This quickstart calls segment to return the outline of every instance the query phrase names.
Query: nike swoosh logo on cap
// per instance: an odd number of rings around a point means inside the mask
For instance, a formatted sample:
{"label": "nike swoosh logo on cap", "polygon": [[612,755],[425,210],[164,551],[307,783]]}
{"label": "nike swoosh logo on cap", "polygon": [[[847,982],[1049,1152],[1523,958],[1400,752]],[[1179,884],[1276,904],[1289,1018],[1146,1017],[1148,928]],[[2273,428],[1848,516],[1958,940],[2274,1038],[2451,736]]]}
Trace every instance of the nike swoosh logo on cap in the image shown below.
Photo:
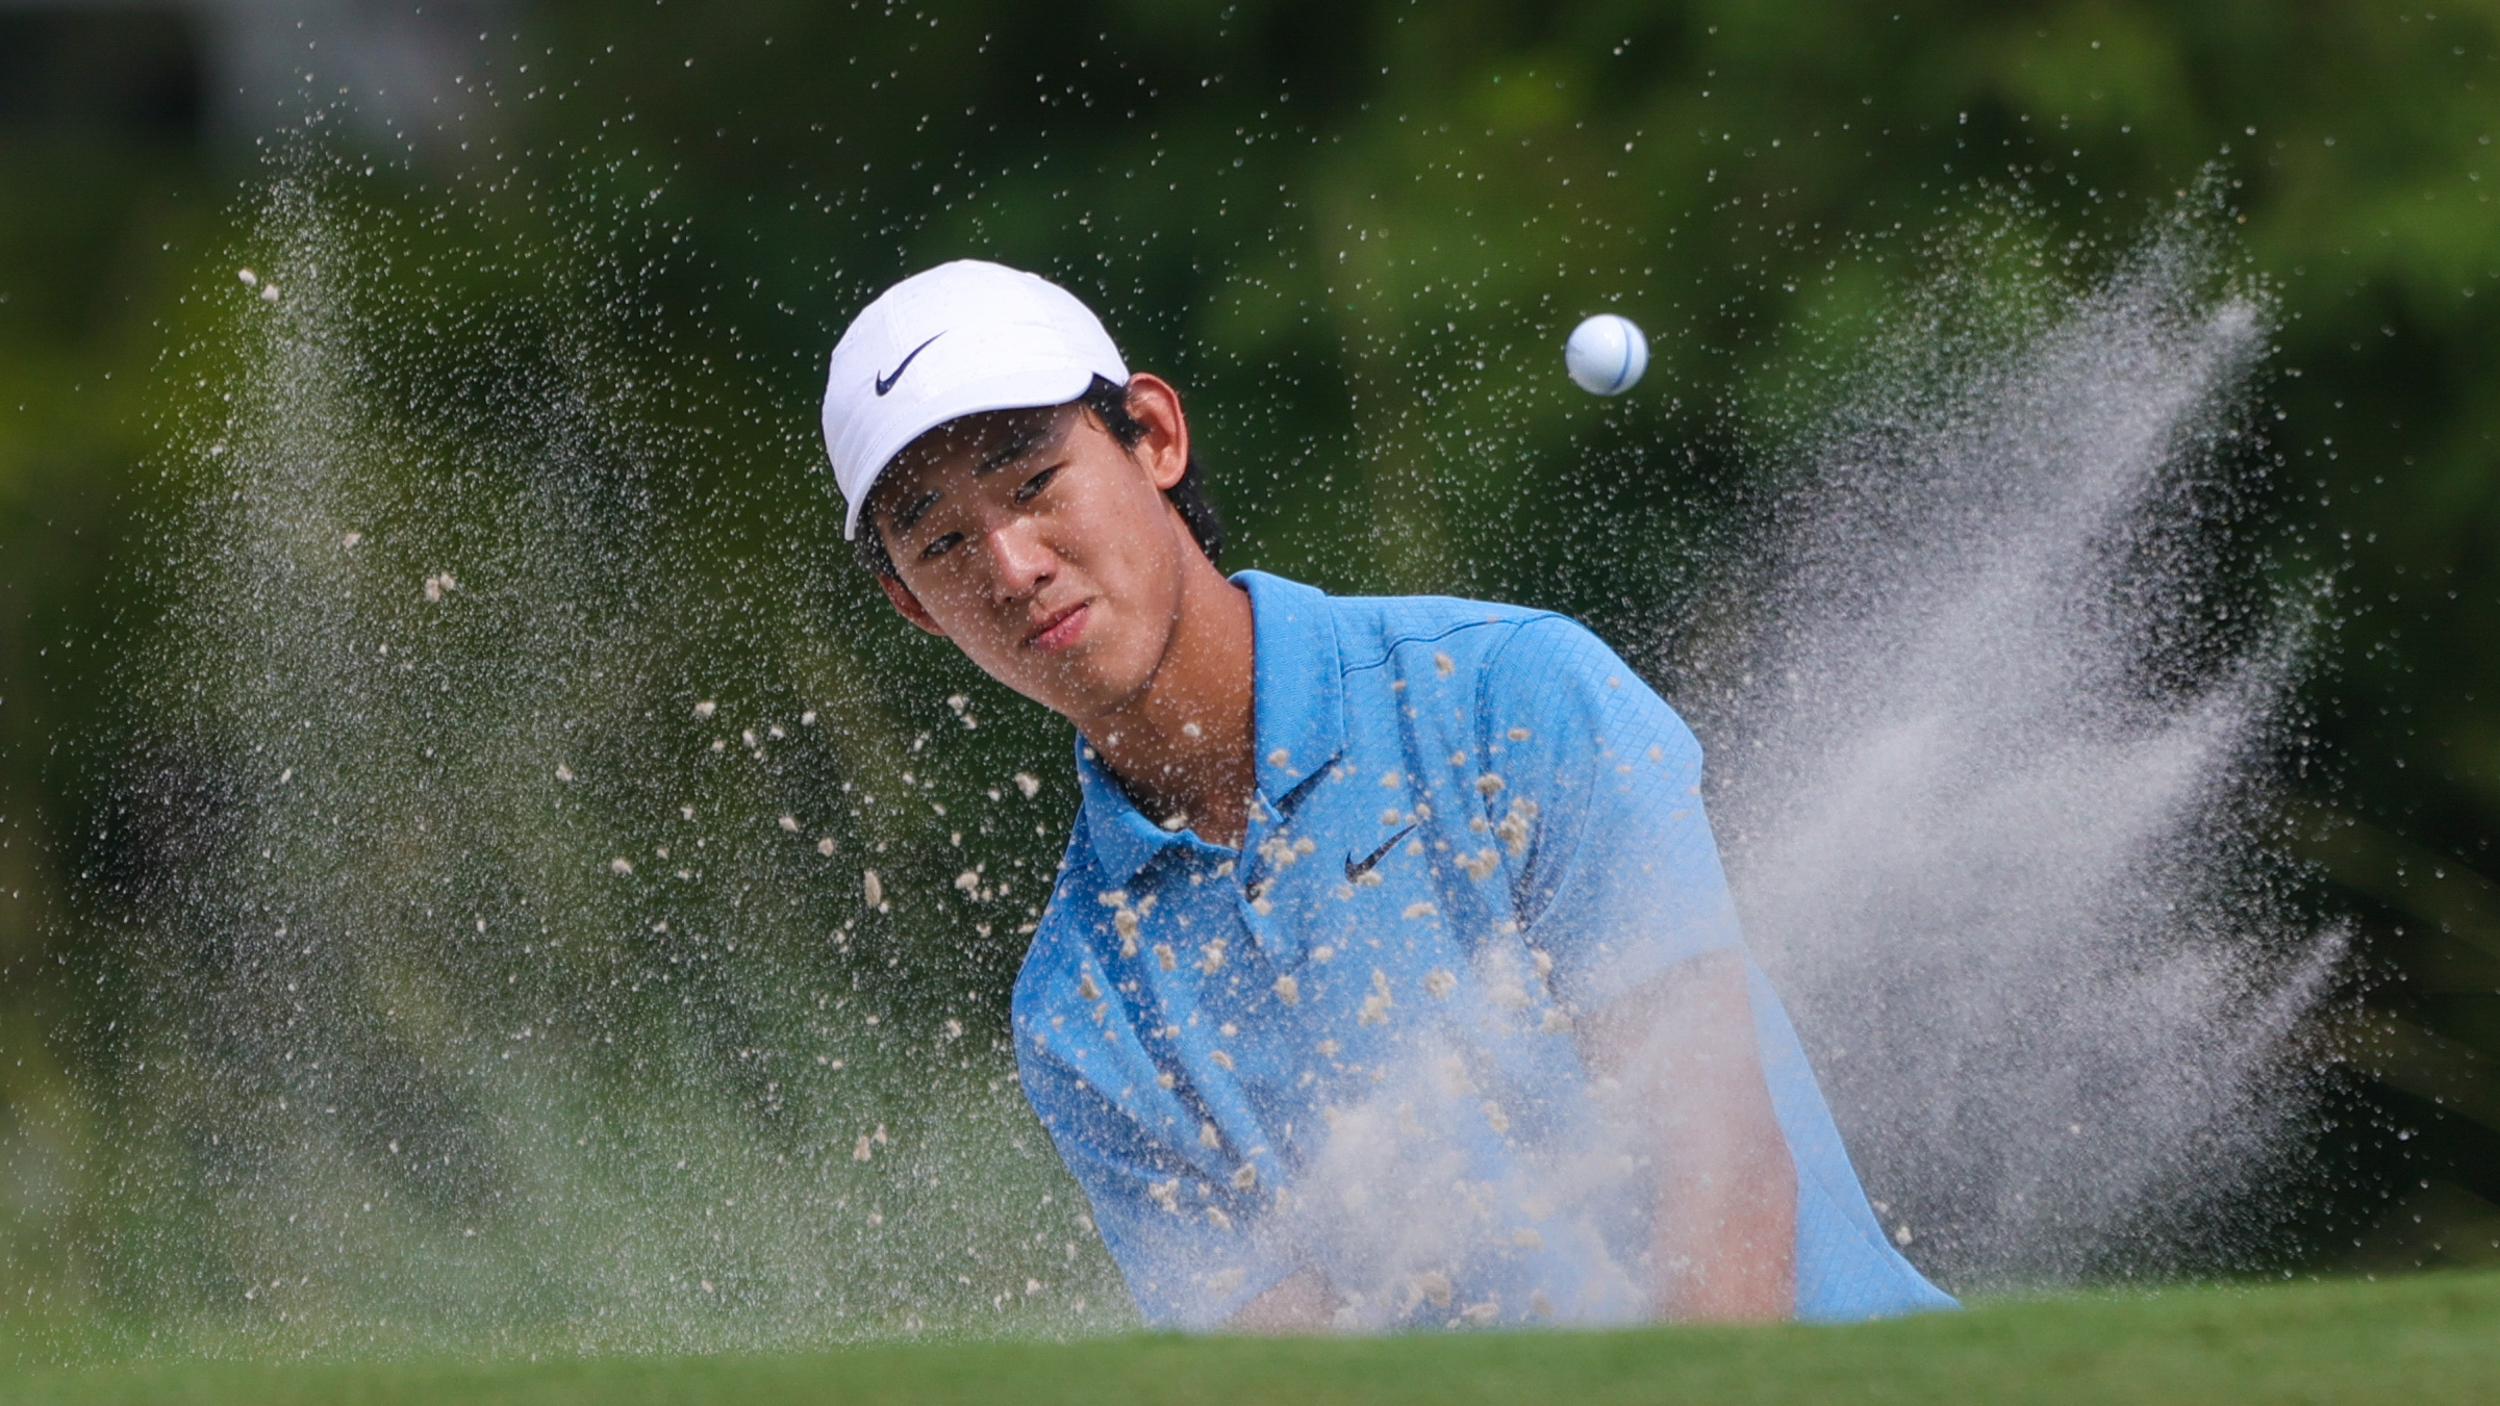
{"label": "nike swoosh logo on cap", "polygon": [[1359,862],[1348,855],[1343,865],[1345,876],[1349,883],[1357,881],[1383,858],[1391,848],[1418,827],[1409,825],[1392,836]]}
{"label": "nike swoosh logo on cap", "polygon": [[879,397],[886,396],[915,358],[940,336],[942,332],[926,340],[904,357],[890,375],[879,375],[874,378],[874,392]]}

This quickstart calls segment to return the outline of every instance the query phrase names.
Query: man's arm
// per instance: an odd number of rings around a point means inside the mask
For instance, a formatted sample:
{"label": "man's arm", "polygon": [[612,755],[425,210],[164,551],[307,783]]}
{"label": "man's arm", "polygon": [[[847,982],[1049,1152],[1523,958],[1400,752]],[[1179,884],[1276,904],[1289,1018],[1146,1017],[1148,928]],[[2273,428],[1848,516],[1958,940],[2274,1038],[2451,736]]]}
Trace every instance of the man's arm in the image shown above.
{"label": "man's arm", "polygon": [[1747,1321],[1789,1318],[1794,1306],[1795,1173],[1760,1064],[1742,954],[1724,949],[1688,960],[1620,999],[1583,1026],[1585,1055],[1596,1076],[1617,1086],[1613,1093],[1657,1176],[1658,1201],[1651,1239],[1655,1315],[1674,1321]]}
{"label": "man's arm", "polygon": [[[1651,1240],[1655,1315],[1670,1321],[1754,1321],[1786,1319],[1794,1308],[1795,1173],[1759,1061],[1743,960],[1734,950],[1697,956],[1648,982],[1582,1026],[1587,1064],[1600,1079],[1611,1082],[1636,1141],[1655,1171],[1658,1199]],[[1273,1335],[1323,1332],[1331,1326],[1332,1290],[1322,1275],[1307,1267],[1261,1294],[1225,1320],[1225,1331]]]}

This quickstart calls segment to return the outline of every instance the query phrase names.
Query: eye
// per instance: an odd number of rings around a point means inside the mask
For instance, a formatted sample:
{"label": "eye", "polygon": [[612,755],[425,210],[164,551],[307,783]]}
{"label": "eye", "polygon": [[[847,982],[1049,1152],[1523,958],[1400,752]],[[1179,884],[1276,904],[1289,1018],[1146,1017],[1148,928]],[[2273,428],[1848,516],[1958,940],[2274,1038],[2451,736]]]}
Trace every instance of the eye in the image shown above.
{"label": "eye", "polygon": [[945,554],[962,541],[962,533],[946,533],[932,540],[918,554],[919,559],[924,561],[933,560]]}
{"label": "eye", "polygon": [[1061,470],[1055,466],[1034,475],[1018,488],[1015,495],[1015,501],[1020,504],[1030,501],[1045,489]]}

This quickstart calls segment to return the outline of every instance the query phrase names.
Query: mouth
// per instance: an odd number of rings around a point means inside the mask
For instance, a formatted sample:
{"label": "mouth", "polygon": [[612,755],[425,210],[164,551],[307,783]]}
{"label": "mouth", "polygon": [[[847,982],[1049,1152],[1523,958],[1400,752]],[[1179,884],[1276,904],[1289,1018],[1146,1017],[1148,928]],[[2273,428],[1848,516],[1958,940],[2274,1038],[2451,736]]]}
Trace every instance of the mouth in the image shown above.
{"label": "mouth", "polygon": [[1049,614],[1028,634],[1024,642],[1027,647],[1046,653],[1051,653],[1066,649],[1078,640],[1090,615],[1090,605],[1086,602],[1079,602]]}

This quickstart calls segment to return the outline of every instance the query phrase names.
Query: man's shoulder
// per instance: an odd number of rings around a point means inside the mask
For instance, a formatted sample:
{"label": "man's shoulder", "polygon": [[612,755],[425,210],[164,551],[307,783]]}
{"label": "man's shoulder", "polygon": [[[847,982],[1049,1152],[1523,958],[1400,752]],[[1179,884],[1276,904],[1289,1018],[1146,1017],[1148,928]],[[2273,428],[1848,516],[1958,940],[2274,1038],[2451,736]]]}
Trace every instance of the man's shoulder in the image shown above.
{"label": "man's shoulder", "polygon": [[1618,744],[1690,764],[1698,759],[1698,743],[1675,710],[1611,644],[1575,619],[1551,610],[1449,596],[1334,596],[1274,577],[1258,584],[1311,616],[1327,615],[1350,716],[1398,717],[1394,742],[1422,756],[1470,750],[1470,736],[1512,751],[1523,731],[1559,762],[1578,739],[1601,753]]}
{"label": "man's shoulder", "polygon": [[1537,708],[1551,703],[1559,692],[1619,687],[1633,676],[1615,651],[1580,622],[1554,611],[1463,598],[1419,596],[1345,599],[1340,631],[1341,661],[1350,682],[1368,671],[1392,678],[1460,683],[1483,704]]}
{"label": "man's shoulder", "polygon": [[1377,668],[1401,652],[1421,648],[1448,661],[1452,668],[1540,659],[1554,652],[1574,650],[1583,644],[1606,647],[1580,623],[1555,611],[1507,603],[1442,595],[1364,596],[1322,593],[1334,622],[1343,666],[1348,673]]}

